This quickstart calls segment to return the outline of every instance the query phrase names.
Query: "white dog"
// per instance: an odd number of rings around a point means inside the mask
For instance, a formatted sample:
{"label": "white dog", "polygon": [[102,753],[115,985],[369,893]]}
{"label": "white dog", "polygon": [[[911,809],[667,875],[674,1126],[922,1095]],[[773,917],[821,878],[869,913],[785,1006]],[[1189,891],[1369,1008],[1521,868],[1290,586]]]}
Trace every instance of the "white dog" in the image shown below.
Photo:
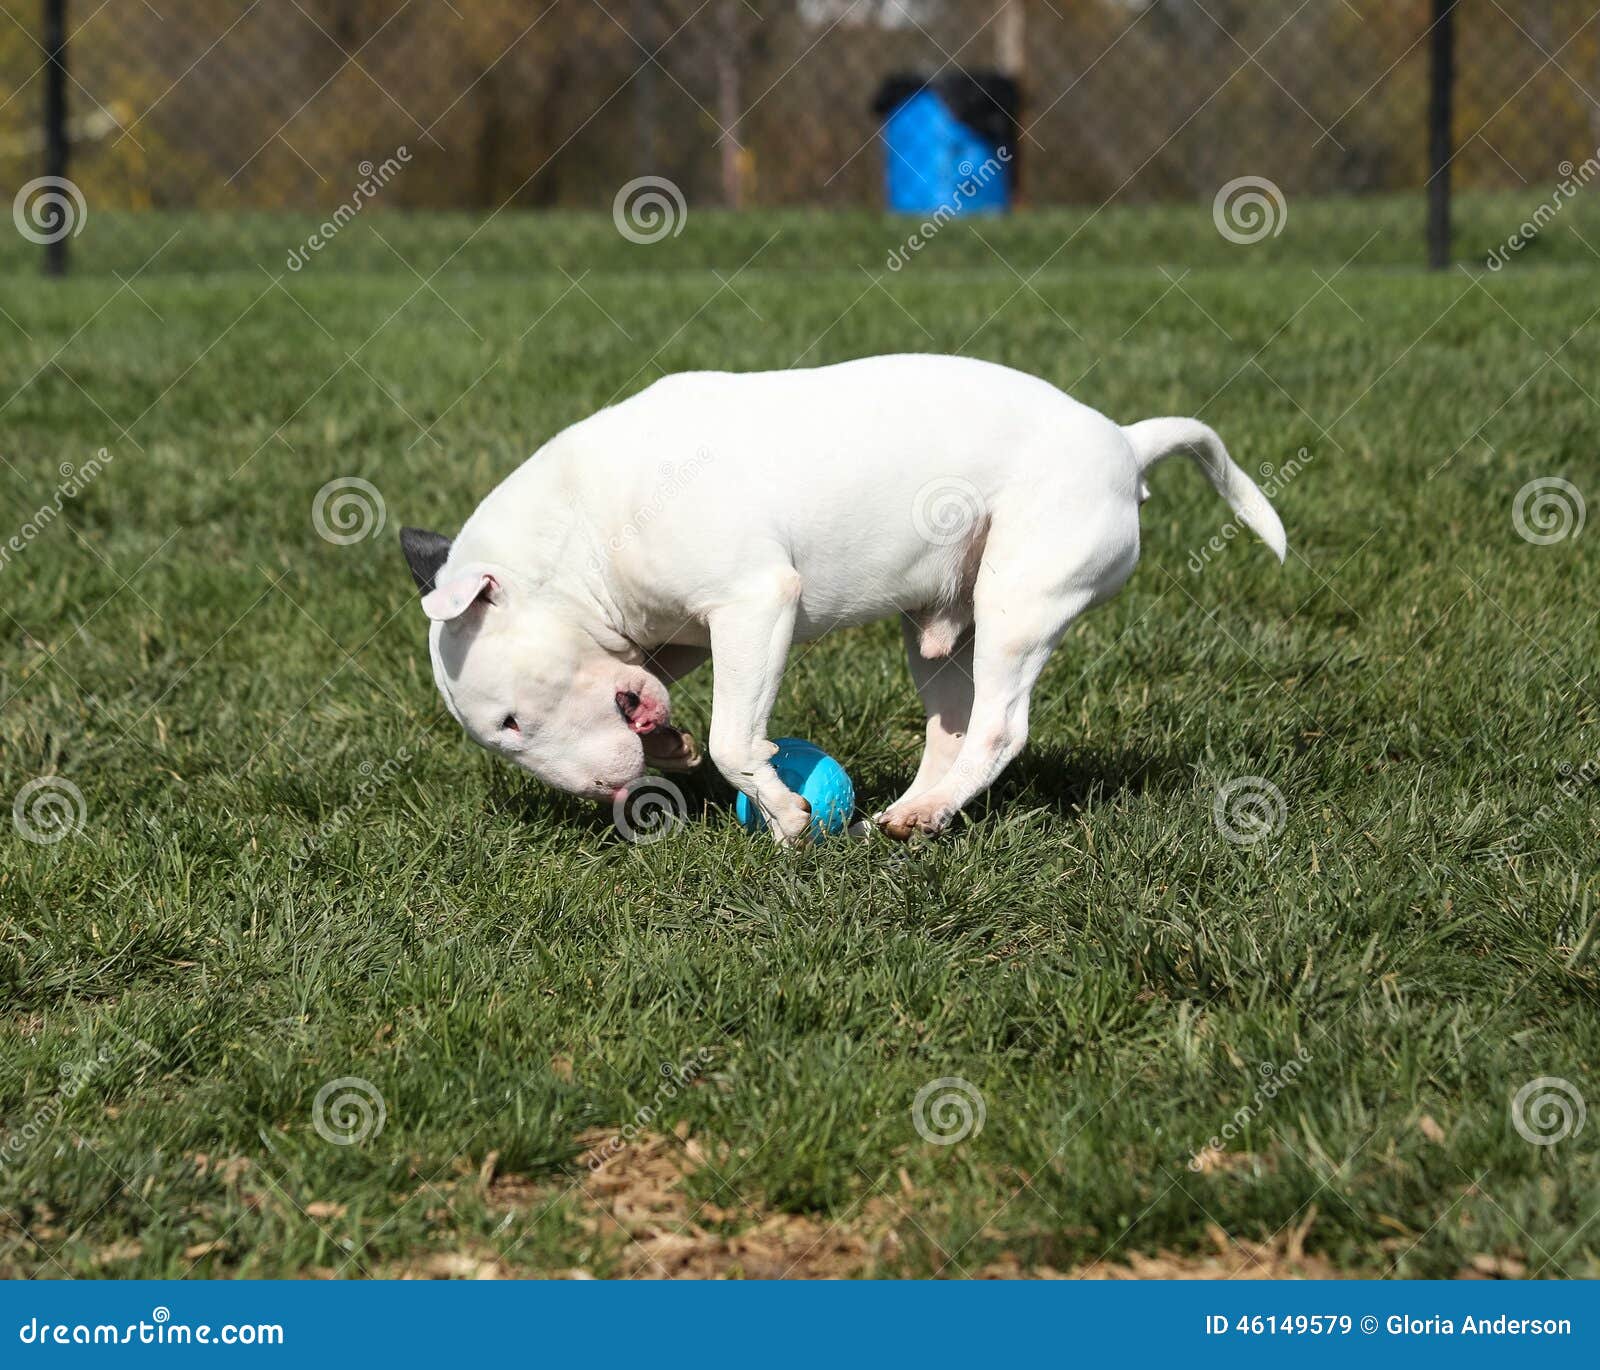
{"label": "white dog", "polygon": [[615,800],[651,766],[682,769],[699,761],[692,738],[671,726],[667,684],[711,656],[714,673],[709,753],[720,772],[759,806],[781,842],[801,840],[809,827],[809,807],[777,777],[766,730],[790,647],[839,627],[897,615],[903,622],[912,676],[928,712],[925,752],[909,790],[875,820],[892,837],[939,832],[1017,756],[1027,737],[1030,690],[1071,620],[1119,590],[1136,566],[1145,472],[1172,453],[1190,455],[1238,516],[1283,560],[1286,536],[1276,512],[1207,426],[1190,418],[1159,418],[1121,427],[1040,380],[1003,366],[952,356],[898,354],[802,371],[676,374],[560,433],[488,495],[455,539],[407,528],[400,539],[429,620],[433,675],[448,707],[473,739],[564,791]]}

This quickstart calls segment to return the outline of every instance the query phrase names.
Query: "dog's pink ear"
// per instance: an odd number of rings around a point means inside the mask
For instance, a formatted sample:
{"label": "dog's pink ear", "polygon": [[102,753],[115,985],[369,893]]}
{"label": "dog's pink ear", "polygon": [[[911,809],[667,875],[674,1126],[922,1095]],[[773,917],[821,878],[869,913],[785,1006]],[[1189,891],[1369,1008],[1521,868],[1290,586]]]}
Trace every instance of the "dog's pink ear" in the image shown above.
{"label": "dog's pink ear", "polygon": [[489,573],[477,573],[458,577],[447,582],[422,597],[421,604],[428,618],[435,621],[450,621],[459,617],[480,598],[491,602],[498,583]]}

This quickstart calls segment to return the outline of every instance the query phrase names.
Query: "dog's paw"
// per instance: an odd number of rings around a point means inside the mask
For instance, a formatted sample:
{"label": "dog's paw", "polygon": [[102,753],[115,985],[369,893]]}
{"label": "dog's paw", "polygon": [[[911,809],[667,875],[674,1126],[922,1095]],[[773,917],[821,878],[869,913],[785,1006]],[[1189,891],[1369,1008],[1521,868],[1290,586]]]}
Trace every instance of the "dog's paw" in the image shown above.
{"label": "dog's paw", "polygon": [[794,803],[786,805],[782,812],[772,815],[769,826],[773,836],[778,845],[792,848],[809,846],[812,841],[812,810],[810,804],[799,795],[790,795]]}
{"label": "dog's paw", "polygon": [[899,841],[909,840],[916,832],[933,837],[946,831],[954,817],[954,808],[917,799],[898,802],[885,811],[875,816],[874,821],[885,835]]}

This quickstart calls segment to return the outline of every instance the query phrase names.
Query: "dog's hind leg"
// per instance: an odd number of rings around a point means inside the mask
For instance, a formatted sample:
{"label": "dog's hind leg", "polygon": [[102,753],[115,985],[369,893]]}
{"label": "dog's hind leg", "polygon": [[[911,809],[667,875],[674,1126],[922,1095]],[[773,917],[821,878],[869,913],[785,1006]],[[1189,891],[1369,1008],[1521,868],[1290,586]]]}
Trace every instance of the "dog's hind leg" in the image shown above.
{"label": "dog's hind leg", "polygon": [[1027,741],[1030,693],[1050,654],[1069,623],[1095,600],[1091,592],[1080,590],[1044,594],[1037,584],[1006,586],[990,582],[987,595],[980,589],[971,648],[972,704],[966,731],[941,777],[927,788],[914,788],[876,819],[886,835],[903,840],[918,831],[931,834],[941,833],[964,805],[994,782]]}
{"label": "dog's hind leg", "polygon": [[[970,630],[966,630],[944,651],[944,642],[930,642],[926,624],[908,617],[901,618],[910,672],[927,714],[925,746],[917,773],[898,805],[936,784],[953,764],[966,733],[973,702],[972,654],[973,642]],[[928,653],[931,646],[938,654]]]}

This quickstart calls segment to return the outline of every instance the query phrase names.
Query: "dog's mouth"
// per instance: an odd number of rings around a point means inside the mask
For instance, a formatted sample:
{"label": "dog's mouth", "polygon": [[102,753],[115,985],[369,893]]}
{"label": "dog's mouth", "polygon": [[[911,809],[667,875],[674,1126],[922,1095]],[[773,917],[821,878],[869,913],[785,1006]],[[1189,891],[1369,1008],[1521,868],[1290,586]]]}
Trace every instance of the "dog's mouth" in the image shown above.
{"label": "dog's mouth", "polygon": [[687,731],[663,724],[640,736],[647,762],[660,770],[688,770],[698,765],[701,757],[696,741]]}
{"label": "dog's mouth", "polygon": [[642,735],[650,733],[667,724],[670,714],[670,708],[666,700],[658,696],[654,690],[644,693],[632,690],[618,690],[614,697],[617,711],[630,730]]}
{"label": "dog's mouth", "polygon": [[688,770],[699,764],[701,757],[697,744],[691,734],[670,724],[668,703],[653,692],[645,694],[630,690],[616,691],[615,700],[619,715],[631,730],[639,736],[648,764],[667,770]]}
{"label": "dog's mouth", "polygon": [[639,736],[647,763],[663,770],[687,770],[699,765],[702,756],[692,735],[669,724],[670,707],[662,692],[647,685],[644,691],[618,690],[614,696],[619,715],[630,729]]}

